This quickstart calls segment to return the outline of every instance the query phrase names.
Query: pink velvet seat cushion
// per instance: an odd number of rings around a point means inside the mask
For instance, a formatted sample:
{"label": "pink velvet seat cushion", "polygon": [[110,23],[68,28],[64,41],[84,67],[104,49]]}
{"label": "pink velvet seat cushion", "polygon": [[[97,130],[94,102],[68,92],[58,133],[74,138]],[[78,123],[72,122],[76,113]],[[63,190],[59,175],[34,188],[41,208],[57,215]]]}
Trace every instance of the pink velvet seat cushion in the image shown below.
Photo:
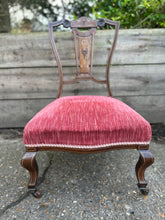
{"label": "pink velvet seat cushion", "polygon": [[151,128],[149,123],[144,118],[131,108],[119,100],[111,97],[99,96],[66,96],[58,99],[49,104],[38,113],[29,121],[24,130],[24,142],[25,146],[32,147],[36,146],[41,147],[46,146],[50,146],[54,147],[58,146],[73,147],[75,146],[84,147],[116,145],[139,144],[148,145],[151,139]]}

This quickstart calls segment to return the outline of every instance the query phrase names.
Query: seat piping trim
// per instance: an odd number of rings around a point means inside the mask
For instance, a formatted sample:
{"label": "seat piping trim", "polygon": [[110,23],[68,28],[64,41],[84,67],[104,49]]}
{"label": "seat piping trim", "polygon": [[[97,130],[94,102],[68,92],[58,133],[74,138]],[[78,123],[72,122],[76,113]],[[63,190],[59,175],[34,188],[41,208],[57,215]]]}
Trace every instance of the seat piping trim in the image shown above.
{"label": "seat piping trim", "polygon": [[115,146],[130,145],[149,145],[150,141],[146,142],[123,142],[113,143],[98,145],[75,145],[59,144],[48,144],[50,143],[44,144],[46,143],[42,144],[25,144],[25,147],[54,147],[69,148],[74,148],[78,149],[82,148],[83,149],[97,148],[104,147],[102,148],[106,147]]}

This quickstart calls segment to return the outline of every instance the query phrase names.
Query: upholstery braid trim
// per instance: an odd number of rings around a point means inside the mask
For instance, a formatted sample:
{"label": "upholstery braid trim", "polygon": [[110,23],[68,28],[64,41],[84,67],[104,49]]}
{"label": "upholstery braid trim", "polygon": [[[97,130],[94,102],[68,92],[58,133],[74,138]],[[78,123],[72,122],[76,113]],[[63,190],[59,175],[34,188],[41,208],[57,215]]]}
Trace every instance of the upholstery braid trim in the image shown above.
{"label": "upholstery braid trim", "polygon": [[99,145],[92,145],[88,146],[84,145],[68,145],[64,144],[66,145],[62,144],[25,144],[25,147],[53,147],[51,148],[55,147],[68,148],[85,149],[99,148],[103,147],[102,148],[106,147],[115,146],[130,145],[149,145],[150,143],[150,141],[146,142],[124,142],[114,143]]}

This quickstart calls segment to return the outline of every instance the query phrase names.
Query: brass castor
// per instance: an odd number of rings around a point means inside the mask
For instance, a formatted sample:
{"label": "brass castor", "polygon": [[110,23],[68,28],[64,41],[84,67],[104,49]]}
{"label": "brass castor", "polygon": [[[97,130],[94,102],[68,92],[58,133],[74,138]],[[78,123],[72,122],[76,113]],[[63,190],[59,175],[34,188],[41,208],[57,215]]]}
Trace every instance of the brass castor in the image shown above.
{"label": "brass castor", "polygon": [[143,185],[142,187],[140,184],[137,184],[140,191],[143,195],[148,195],[149,191],[149,188]]}
{"label": "brass castor", "polygon": [[29,192],[36,198],[41,198],[42,194],[41,191],[40,191],[36,189],[29,189]]}

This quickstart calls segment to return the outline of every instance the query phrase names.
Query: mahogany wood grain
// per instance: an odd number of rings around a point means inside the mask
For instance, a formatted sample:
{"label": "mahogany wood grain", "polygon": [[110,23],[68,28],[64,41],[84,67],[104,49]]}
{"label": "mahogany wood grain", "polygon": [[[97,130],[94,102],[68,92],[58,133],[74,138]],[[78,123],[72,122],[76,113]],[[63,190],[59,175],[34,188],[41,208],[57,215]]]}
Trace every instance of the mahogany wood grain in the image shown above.
{"label": "mahogany wood grain", "polygon": [[150,166],[154,161],[154,160],[153,156],[149,150],[138,150],[140,154],[139,159],[136,165],[135,172],[136,170],[136,174],[138,181],[138,186],[142,194],[147,195],[149,192],[149,188],[147,186],[147,181],[145,179],[144,175],[146,168]]}
{"label": "mahogany wood grain", "polygon": [[30,151],[32,152],[26,152],[21,161],[21,165],[29,171],[30,175],[30,179],[28,185],[28,187],[29,189],[36,198],[40,198],[41,196],[41,192],[36,189],[36,187],[38,176],[38,166],[35,158],[36,156],[36,152]]}

